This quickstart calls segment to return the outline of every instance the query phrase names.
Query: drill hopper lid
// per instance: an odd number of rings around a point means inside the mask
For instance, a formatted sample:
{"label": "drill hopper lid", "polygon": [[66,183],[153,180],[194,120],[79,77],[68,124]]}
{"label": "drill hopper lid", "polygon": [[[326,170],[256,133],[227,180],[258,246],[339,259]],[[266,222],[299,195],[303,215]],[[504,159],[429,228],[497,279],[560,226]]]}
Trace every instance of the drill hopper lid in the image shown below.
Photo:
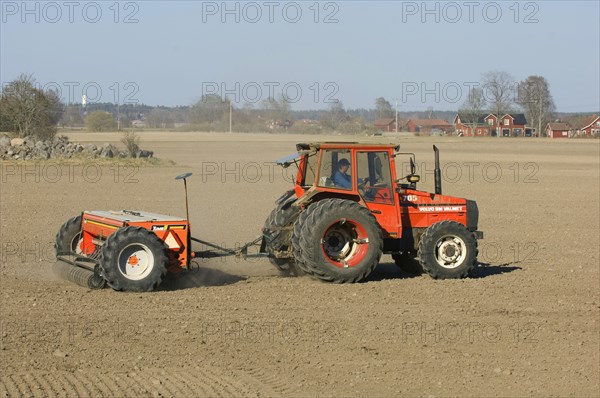
{"label": "drill hopper lid", "polygon": [[89,214],[95,216],[122,222],[167,222],[182,221],[184,218],[148,212],[146,211],[120,210],[118,211],[86,211],[85,214]]}

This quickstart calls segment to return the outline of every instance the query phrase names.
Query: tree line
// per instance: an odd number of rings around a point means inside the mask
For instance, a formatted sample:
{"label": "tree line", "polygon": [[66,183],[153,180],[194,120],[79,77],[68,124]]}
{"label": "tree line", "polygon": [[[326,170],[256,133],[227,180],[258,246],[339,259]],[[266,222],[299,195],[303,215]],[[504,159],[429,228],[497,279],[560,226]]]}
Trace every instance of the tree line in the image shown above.
{"label": "tree line", "polygon": [[[372,132],[374,120],[395,117],[396,111],[389,101],[382,97],[374,99],[374,108],[346,109],[341,101],[330,104],[328,109],[312,110],[293,110],[291,102],[284,97],[266,99],[258,104],[233,104],[227,99],[215,94],[205,95],[189,106],[166,107],[162,106],[153,107],[141,104],[127,104],[97,103],[84,106],[80,104],[63,104],[55,92],[36,88],[35,79],[29,75],[22,75],[2,88],[0,99],[0,131],[10,132],[19,136],[33,135],[44,138],[55,134],[58,126],[69,128],[86,128],[91,131],[110,131],[131,128],[132,124],[149,129],[171,129],[205,131],[227,131],[246,132],[272,130],[302,133],[323,133],[337,131],[348,133]],[[530,126],[535,127],[538,132],[543,132],[545,125],[556,117],[554,103],[547,80],[541,76],[532,75],[518,83],[509,73],[502,71],[492,71],[483,75],[481,84],[471,89],[467,98],[458,111],[466,123],[475,125],[482,114],[495,114],[498,118],[507,113],[524,112]],[[435,111],[431,110],[410,112],[402,110],[398,114],[399,119],[424,118],[446,119],[451,123],[456,111]]]}

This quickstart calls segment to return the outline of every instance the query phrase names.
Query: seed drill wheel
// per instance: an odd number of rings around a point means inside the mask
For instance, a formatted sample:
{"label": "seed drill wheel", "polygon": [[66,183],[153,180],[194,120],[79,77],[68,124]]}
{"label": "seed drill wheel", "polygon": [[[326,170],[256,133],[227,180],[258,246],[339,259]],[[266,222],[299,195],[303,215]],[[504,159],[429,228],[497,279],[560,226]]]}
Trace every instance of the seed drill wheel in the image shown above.
{"label": "seed drill wheel", "polygon": [[298,263],[312,276],[319,279],[336,283],[348,283],[361,281],[371,273],[378,263],[382,253],[383,245],[382,231],[375,218],[368,209],[353,201],[340,199],[324,199],[312,205],[302,214],[294,225],[293,242],[295,255]]}
{"label": "seed drill wheel", "polygon": [[299,209],[293,206],[294,198],[290,198],[288,192],[277,201],[277,205],[271,212],[266,220],[263,228],[263,232],[267,238],[267,244],[266,248],[269,254],[268,259],[284,276],[298,276],[303,274],[302,270],[296,266],[294,258],[279,258],[275,256],[275,252],[284,252],[288,251],[291,245],[291,226],[298,215]]}
{"label": "seed drill wheel", "polygon": [[83,254],[81,246],[82,241],[81,237],[82,219],[81,215],[79,215],[70,219],[61,226],[55,240],[55,247],[56,255]]}
{"label": "seed drill wheel", "polygon": [[151,291],[159,286],[167,272],[168,260],[165,243],[149,230],[139,227],[126,227],[116,231],[108,237],[102,248],[102,254],[100,264],[104,276],[109,286],[115,290],[132,291],[138,292]]}
{"label": "seed drill wheel", "polygon": [[475,265],[478,251],[477,242],[472,233],[465,228],[462,224],[452,221],[441,221],[429,227],[421,237],[419,245],[419,254],[420,262],[424,270],[434,279],[445,279],[464,278]]}
{"label": "seed drill wheel", "polygon": [[[70,219],[61,226],[55,240],[55,247],[56,255],[75,255],[81,257],[88,257],[95,253],[84,253],[82,246],[83,239],[81,235],[82,223],[82,217],[80,215]],[[91,289],[101,289],[105,287],[106,282],[100,273],[97,267],[95,271],[91,271],[84,269],[65,263],[58,259],[54,267],[56,272],[64,278]]]}

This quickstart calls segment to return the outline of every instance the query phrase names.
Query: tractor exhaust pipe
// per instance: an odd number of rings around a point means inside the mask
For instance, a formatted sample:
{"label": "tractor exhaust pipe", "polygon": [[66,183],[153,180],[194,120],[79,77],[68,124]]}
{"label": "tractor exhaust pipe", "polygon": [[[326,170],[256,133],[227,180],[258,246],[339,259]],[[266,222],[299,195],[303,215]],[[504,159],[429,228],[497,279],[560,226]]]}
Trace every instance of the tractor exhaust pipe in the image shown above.
{"label": "tractor exhaust pipe", "polygon": [[435,160],[434,179],[435,187],[435,194],[440,195],[442,194],[442,190],[441,173],[439,157],[439,150],[436,145],[433,145],[434,154]]}

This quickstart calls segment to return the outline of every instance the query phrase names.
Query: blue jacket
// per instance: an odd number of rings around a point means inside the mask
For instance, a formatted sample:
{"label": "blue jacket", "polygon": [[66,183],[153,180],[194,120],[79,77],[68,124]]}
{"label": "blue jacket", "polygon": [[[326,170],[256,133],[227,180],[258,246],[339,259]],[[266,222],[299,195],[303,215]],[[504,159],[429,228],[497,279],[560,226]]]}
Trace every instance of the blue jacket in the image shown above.
{"label": "blue jacket", "polygon": [[338,170],[334,174],[332,179],[335,185],[338,186],[342,187],[346,189],[350,189],[352,188],[352,184],[351,177],[348,175],[343,173]]}

